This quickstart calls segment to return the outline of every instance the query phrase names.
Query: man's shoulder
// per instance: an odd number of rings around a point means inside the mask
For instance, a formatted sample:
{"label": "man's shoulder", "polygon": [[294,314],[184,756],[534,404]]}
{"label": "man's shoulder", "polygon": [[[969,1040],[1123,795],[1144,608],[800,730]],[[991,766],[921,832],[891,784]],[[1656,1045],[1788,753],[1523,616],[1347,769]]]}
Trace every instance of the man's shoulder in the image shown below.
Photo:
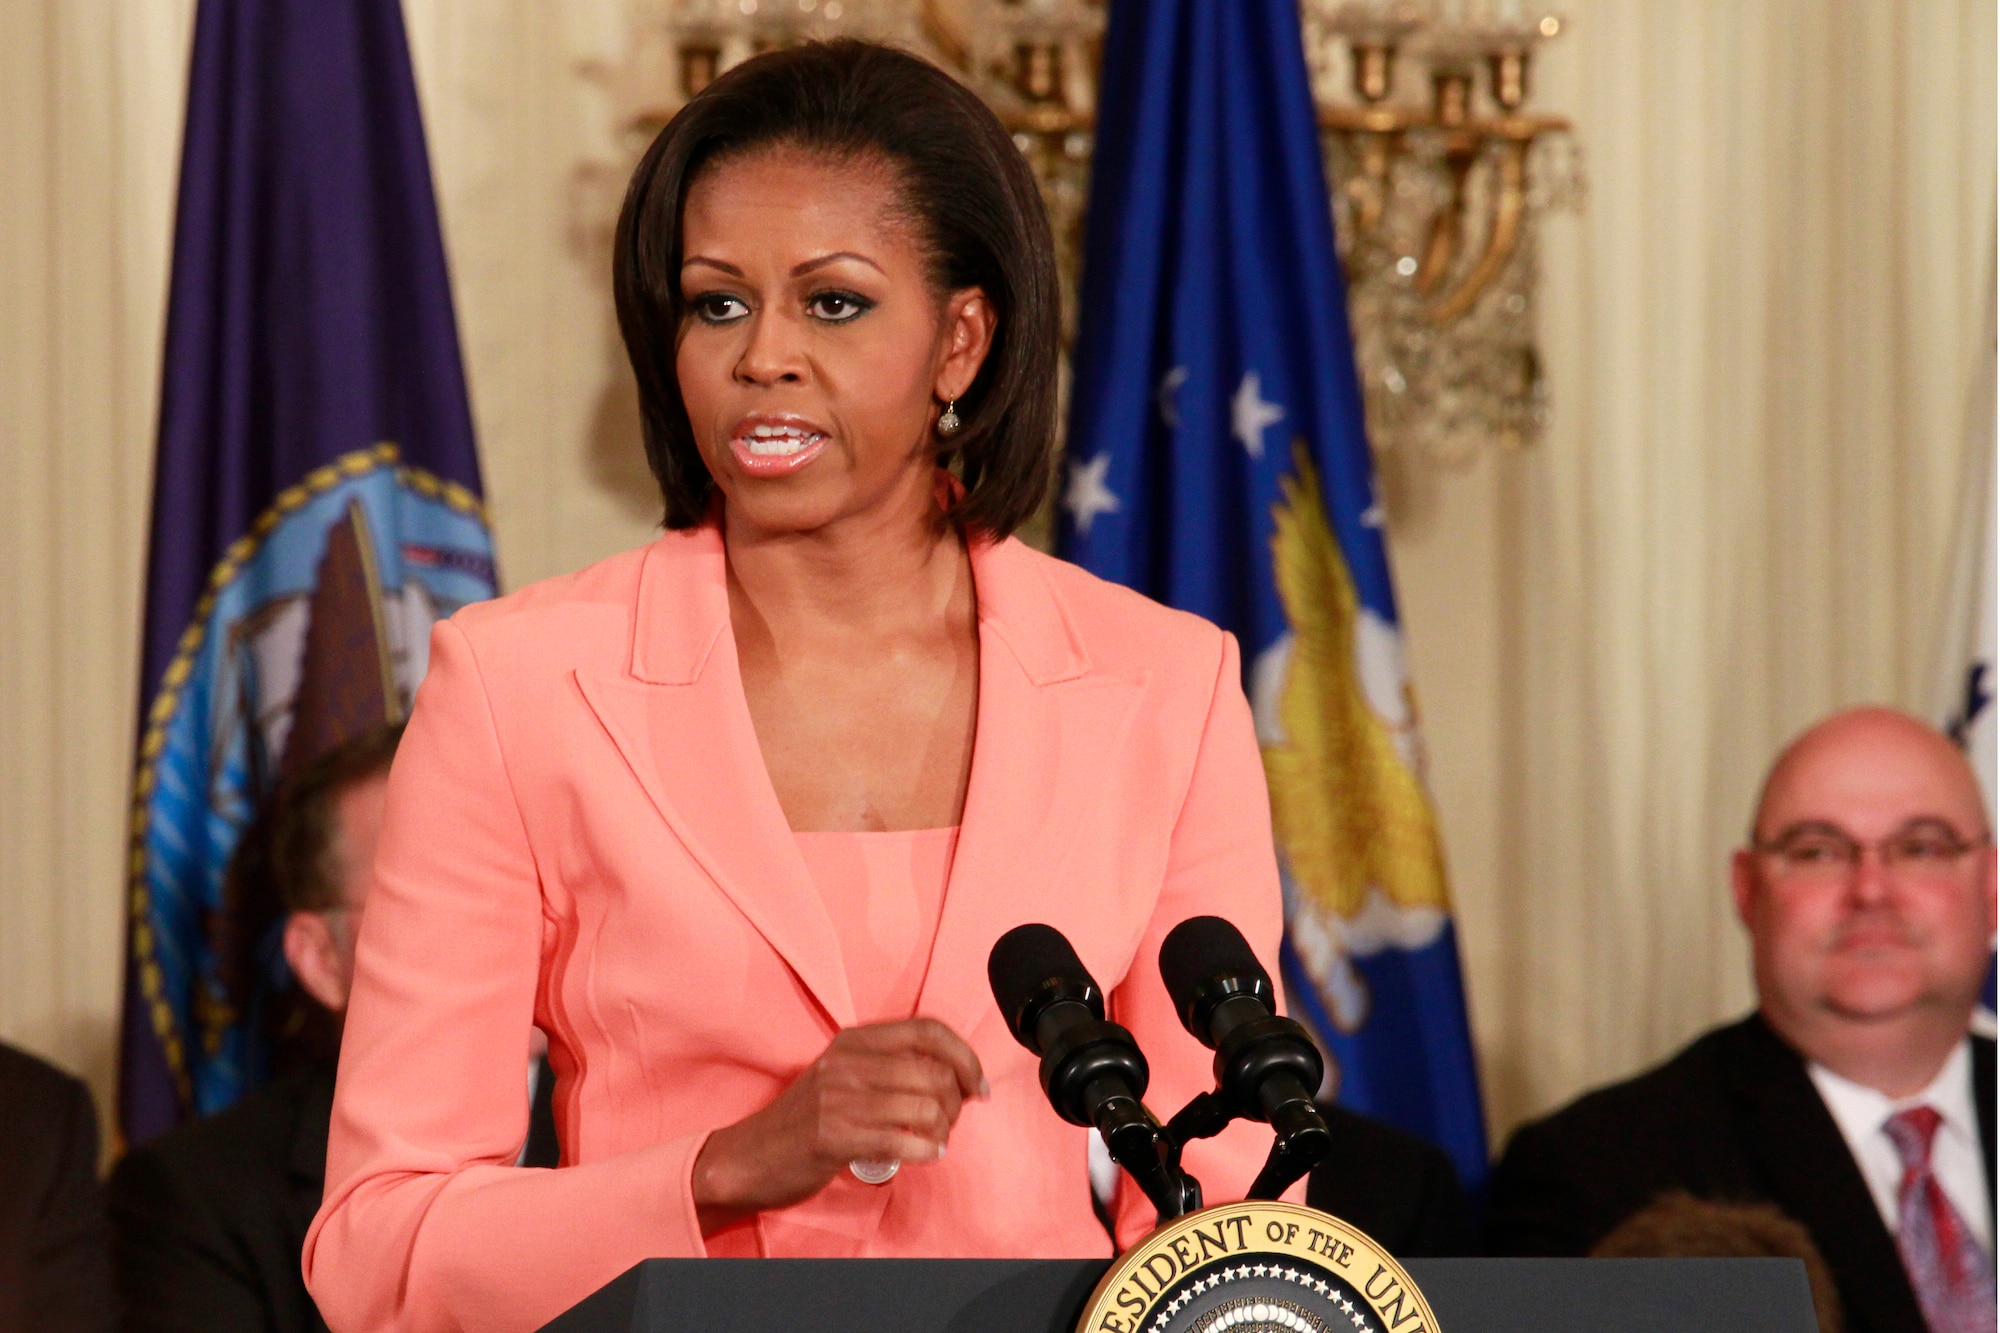
{"label": "man's shoulder", "polygon": [[168,1187],[180,1193],[204,1196],[216,1207],[225,1209],[229,1200],[281,1196],[299,1128],[316,1094],[331,1073],[319,1066],[298,1071],[244,1097],[232,1106],[129,1149],[114,1169],[109,1184],[114,1209],[133,1193]]}
{"label": "man's shoulder", "polygon": [[1450,1157],[1440,1147],[1399,1127],[1335,1104],[1323,1108],[1337,1148],[1310,1173],[1307,1191],[1307,1204],[1353,1223],[1396,1253],[1407,1257],[1448,1257],[1477,1253],[1477,1242],[1463,1190]]}
{"label": "man's shoulder", "polygon": [[1395,1169],[1397,1174],[1428,1173],[1441,1169],[1456,1176],[1449,1155],[1435,1144],[1395,1125],[1337,1104],[1322,1106],[1322,1111],[1338,1141],[1350,1146],[1357,1156],[1364,1154],[1383,1161]]}
{"label": "man's shoulder", "polygon": [[1702,1197],[1760,1197],[1758,1145],[1749,1124],[1787,1078],[1805,1082],[1801,1064],[1755,1016],[1703,1035],[1666,1062],[1634,1077],[1583,1095],[1560,1110],[1517,1129],[1497,1163],[1489,1187],[1487,1227],[1493,1252],[1512,1254],[1582,1254],[1610,1228],[1665,1190],[1686,1189]]}
{"label": "man's shoulder", "polygon": [[0,1190],[0,1238],[20,1235],[23,1228],[45,1224],[52,1208],[69,1221],[96,1210],[98,1137],[94,1103],[84,1082],[49,1063],[18,1048],[0,1044],[0,1179],[11,1187]]}
{"label": "man's shoulder", "polygon": [[94,1106],[87,1088],[80,1079],[25,1051],[0,1042],[0,1116],[0,1126],[5,1126],[5,1137],[11,1141],[33,1140],[39,1143],[64,1136],[80,1123],[95,1128]]}
{"label": "man's shoulder", "polygon": [[1518,1129],[1514,1141],[1556,1141],[1578,1136],[1598,1142],[1654,1138],[1679,1126],[1713,1119],[1744,1078],[1759,1079],[1782,1071],[1782,1061],[1797,1062],[1755,1015],[1709,1031],[1662,1063],[1631,1078],[1586,1093],[1555,1112]]}

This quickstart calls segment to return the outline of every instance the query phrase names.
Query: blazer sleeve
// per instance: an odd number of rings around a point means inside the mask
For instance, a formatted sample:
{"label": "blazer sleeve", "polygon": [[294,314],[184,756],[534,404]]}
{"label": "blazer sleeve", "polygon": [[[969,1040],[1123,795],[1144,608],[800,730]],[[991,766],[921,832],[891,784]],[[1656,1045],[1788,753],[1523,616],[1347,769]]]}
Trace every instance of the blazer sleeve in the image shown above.
{"label": "blazer sleeve", "polygon": [[[1242,687],[1239,650],[1234,636],[1221,631],[1208,706],[1193,768],[1174,826],[1162,889],[1127,976],[1111,999],[1118,1020],[1132,1030],[1148,1058],[1151,1075],[1146,1101],[1164,1120],[1199,1092],[1213,1088],[1212,1054],[1181,1027],[1159,975],[1157,961],[1164,937],[1183,921],[1197,915],[1218,915],[1237,925],[1272,978],[1277,978],[1283,911],[1264,771],[1249,706]],[[1215,1138],[1189,1144],[1182,1163],[1203,1184],[1205,1203],[1240,1200],[1261,1168],[1272,1141],[1268,1127],[1240,1121]],[[1156,1225],[1153,1205],[1122,1175],[1115,1208],[1119,1246],[1128,1247]],[[1285,1193],[1287,1200],[1304,1202],[1302,1182]]]}
{"label": "blazer sleeve", "polygon": [[447,620],[433,631],[430,666],[394,765],[343,1039],[329,1144],[325,1199],[305,1241],[304,1268],[311,1293],[333,1330],[535,1329],[644,1257],[704,1254],[689,1176],[704,1135],[690,1135],[561,1171],[514,1166],[529,1119],[523,1087],[542,956],[543,902],[538,873],[473,645],[459,625]]}

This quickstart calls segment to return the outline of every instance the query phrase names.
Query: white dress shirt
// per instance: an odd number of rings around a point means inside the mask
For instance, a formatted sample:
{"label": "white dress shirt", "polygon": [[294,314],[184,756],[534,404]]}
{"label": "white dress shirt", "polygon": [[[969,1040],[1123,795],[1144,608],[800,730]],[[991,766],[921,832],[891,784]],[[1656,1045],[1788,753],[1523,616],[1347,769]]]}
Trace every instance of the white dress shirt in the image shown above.
{"label": "white dress shirt", "polygon": [[1944,1193],[1983,1248],[1991,1253],[1993,1220],[1989,1211],[1983,1153],[1972,1088],[1970,1038],[1957,1046],[1932,1082],[1917,1094],[1897,1100],[1846,1079],[1815,1062],[1808,1062],[1809,1075],[1850,1149],[1888,1230],[1893,1236],[1899,1228],[1899,1193],[1903,1172],[1901,1156],[1882,1127],[1892,1115],[1919,1105],[1929,1105],[1942,1117],[1932,1145],[1931,1166]]}

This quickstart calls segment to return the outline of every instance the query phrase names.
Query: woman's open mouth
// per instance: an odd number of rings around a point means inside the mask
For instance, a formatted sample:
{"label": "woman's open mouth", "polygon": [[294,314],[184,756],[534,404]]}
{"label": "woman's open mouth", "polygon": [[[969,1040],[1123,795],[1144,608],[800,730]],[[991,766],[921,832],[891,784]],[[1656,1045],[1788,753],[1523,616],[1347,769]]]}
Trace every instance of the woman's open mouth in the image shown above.
{"label": "woman's open mouth", "polygon": [[739,470],[747,476],[766,478],[790,475],[809,465],[823,450],[830,437],[812,423],[797,420],[752,417],[738,423],[728,443]]}

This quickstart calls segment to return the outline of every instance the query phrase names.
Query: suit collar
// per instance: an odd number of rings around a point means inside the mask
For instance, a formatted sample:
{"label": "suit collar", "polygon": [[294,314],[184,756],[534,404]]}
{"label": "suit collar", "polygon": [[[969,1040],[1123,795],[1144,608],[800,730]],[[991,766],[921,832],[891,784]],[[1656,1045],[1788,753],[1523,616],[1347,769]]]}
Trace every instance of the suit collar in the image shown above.
{"label": "suit collar", "polygon": [[1735,1102],[1752,1160],[1763,1168],[1771,1200],[1810,1231],[1835,1278],[1852,1326],[1876,1333],[1925,1333],[1924,1322],[1897,1250],[1847,1144],[1808,1075],[1805,1060],[1757,1014],[1722,1033],[1721,1069]]}
{"label": "suit collar", "polygon": [[1022,673],[1035,686],[1049,686],[1076,679],[1090,672],[1091,664],[1066,606],[1049,579],[1041,557],[1013,537],[997,542],[975,540],[968,546],[977,596],[982,645],[988,636],[997,636],[1007,647]]}
{"label": "suit collar", "polygon": [[[720,527],[712,523],[664,534],[647,550],[640,576],[630,670],[635,679],[653,684],[686,685],[699,679],[730,622],[725,549]],[[968,545],[982,635],[995,634],[1004,642],[1025,675],[1036,685],[1051,685],[1088,673],[1090,662],[1064,604],[1039,565],[1037,556],[1016,538],[995,542],[976,538]]]}
{"label": "suit collar", "polygon": [[[712,526],[663,536],[646,554],[638,589],[630,670],[616,673],[576,672],[581,692],[672,834],[792,970],[821,1015],[823,1030],[776,1027],[768,1034],[777,1059],[811,1060],[833,1030],[857,1023],[838,938],[776,797],[747,708],[730,621],[721,532]],[[1011,540],[970,546],[978,614],[980,679],[974,751],[960,836],[917,1009],[970,1038],[978,1025],[998,1019],[981,966],[997,936],[1023,921],[1065,919],[1064,863],[1079,828],[1094,810],[1103,757],[1116,752],[1135,711],[1141,682],[1094,673],[1062,599],[1037,555]],[[877,1228],[890,1193],[836,1180],[815,1217],[859,1248]],[[765,1232],[800,1224],[777,1213],[759,1222]]]}
{"label": "suit collar", "polygon": [[[856,1023],[835,929],[795,843],[770,781],[745,700],[730,619],[722,532],[714,525],[664,534],[646,553],[639,580],[629,672],[577,671],[578,688],[674,835],[789,965],[835,1029]],[[1053,914],[1054,874],[1087,810],[1092,773],[1128,725],[1139,684],[1094,672],[1066,605],[1037,555],[1014,539],[969,546],[978,610],[980,691],[972,767],[961,833],[932,955],[951,963],[928,970],[919,1010],[966,1029],[992,1008],[981,968],[964,966],[1013,925]]]}
{"label": "suit collar", "polygon": [[1065,866],[1081,826],[1101,813],[1103,765],[1122,748],[1144,682],[1090,670],[1058,595],[1032,552],[1011,542],[974,550],[974,569],[981,601],[979,705],[973,757],[959,840],[917,1012],[938,1019],[969,1039],[980,1022],[999,1018],[986,983],[985,961],[995,941],[1012,927],[1035,920],[1059,925],[1075,915],[1074,886],[1066,883]]}
{"label": "suit collar", "polygon": [[720,528],[710,523],[697,528],[666,532],[647,549],[642,565],[636,602],[630,673],[637,681],[663,685],[691,685],[701,677],[719,638],[730,623],[725,556]]}

